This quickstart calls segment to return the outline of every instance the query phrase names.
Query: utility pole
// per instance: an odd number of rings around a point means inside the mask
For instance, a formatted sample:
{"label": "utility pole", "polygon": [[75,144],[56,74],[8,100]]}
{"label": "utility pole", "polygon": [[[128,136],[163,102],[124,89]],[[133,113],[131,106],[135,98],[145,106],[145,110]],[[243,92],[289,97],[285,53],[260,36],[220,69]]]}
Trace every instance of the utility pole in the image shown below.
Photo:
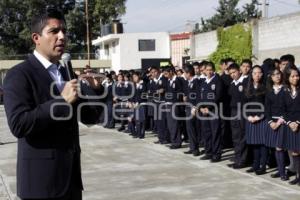
{"label": "utility pole", "polygon": [[87,38],[87,46],[88,60],[88,64],[90,67],[90,41],[89,26],[89,19],[88,4],[88,0],[85,0],[85,4],[86,20],[86,26],[87,32],[86,30]]}
{"label": "utility pole", "polygon": [[267,0],[262,0],[262,3],[258,5],[261,5],[262,7],[262,18],[268,18],[268,9],[269,3],[267,3]]}

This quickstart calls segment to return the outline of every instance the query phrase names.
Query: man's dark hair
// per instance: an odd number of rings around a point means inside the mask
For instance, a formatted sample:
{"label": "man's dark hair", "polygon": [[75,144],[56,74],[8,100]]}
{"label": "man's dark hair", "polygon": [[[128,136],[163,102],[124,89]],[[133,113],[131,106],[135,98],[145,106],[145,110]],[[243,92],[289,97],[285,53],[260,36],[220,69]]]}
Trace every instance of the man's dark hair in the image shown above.
{"label": "man's dark hair", "polygon": [[199,65],[200,68],[202,68],[202,67],[207,65],[208,61],[207,60],[203,60]]}
{"label": "man's dark hair", "polygon": [[226,64],[226,59],[221,59],[220,62],[221,65]]}
{"label": "man's dark hair", "polygon": [[230,70],[234,70],[232,69],[239,71],[240,70],[240,66],[238,64],[234,63],[232,63],[228,68],[227,70],[229,71]]}
{"label": "man's dark hair", "polygon": [[290,63],[294,64],[295,63],[295,59],[294,55],[289,54],[285,54],[287,55],[284,55],[280,57],[280,61],[288,61]]}
{"label": "man's dark hair", "polygon": [[232,58],[228,58],[224,60],[226,60],[226,65],[230,62],[236,63],[234,62],[236,61]]}
{"label": "man's dark hair", "polygon": [[172,66],[167,66],[165,69],[166,72],[171,72],[175,73],[175,68]]}
{"label": "man's dark hair", "polygon": [[191,65],[199,67],[200,65],[200,63],[199,62],[195,62]]}
{"label": "man's dark hair", "polygon": [[215,67],[214,63],[209,61],[209,63],[208,61],[205,65],[205,69],[207,67],[212,67],[213,71],[215,71]]}
{"label": "man's dark hair", "polygon": [[56,19],[61,20],[65,22],[65,19],[63,14],[60,10],[53,7],[49,7],[45,10],[40,12],[32,17],[31,24],[31,33],[36,33],[41,34],[43,29],[47,25],[47,21],[50,19]]}
{"label": "man's dark hair", "polygon": [[253,64],[252,61],[249,59],[243,59],[241,63],[241,65],[245,63],[250,65],[250,67],[251,69]]}
{"label": "man's dark hair", "polygon": [[187,65],[183,67],[183,71],[186,73],[188,73],[193,76],[195,75],[194,67],[191,65]]}

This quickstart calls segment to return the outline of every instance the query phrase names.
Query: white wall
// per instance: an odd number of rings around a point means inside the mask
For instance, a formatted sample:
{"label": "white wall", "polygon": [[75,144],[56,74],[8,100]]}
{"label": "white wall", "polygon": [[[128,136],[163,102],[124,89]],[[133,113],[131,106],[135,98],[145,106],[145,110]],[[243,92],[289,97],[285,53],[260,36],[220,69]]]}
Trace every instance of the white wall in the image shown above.
{"label": "white wall", "polygon": [[300,64],[300,25],[299,27],[300,21],[300,12],[292,14],[261,20],[259,20],[257,24],[257,33],[258,35],[256,43],[257,45],[255,51],[257,55],[258,61],[260,63],[266,58],[270,57],[272,58],[276,57],[278,58],[282,55],[287,53],[294,54],[296,58],[296,64]]}
{"label": "white wall", "polygon": [[[168,33],[127,33],[129,34],[124,34],[120,36],[120,45],[121,65],[119,66],[113,66],[114,69],[140,69],[142,64],[141,61],[142,59],[163,58],[170,58],[170,38]],[[150,39],[154,39],[155,41],[155,51],[139,51],[139,40],[147,40]]]}
{"label": "white wall", "polygon": [[193,36],[192,40],[191,49],[192,59],[204,59],[208,58],[210,54],[211,54],[217,49],[218,43],[217,35],[217,31],[212,31],[210,32],[197,34]]}

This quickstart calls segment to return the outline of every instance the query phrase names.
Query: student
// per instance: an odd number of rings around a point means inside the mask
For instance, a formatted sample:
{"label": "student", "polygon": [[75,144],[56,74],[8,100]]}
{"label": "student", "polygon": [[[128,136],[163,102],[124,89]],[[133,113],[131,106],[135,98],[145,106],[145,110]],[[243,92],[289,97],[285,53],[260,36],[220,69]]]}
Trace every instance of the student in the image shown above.
{"label": "student", "polygon": [[[165,97],[166,103],[166,109],[169,111],[166,113],[167,125],[167,129],[169,130],[170,134],[171,145],[170,148],[172,149],[176,149],[181,148],[182,141],[181,134],[179,131],[179,124],[175,117],[177,116],[178,118],[179,110],[179,105],[175,106],[172,106],[177,103],[181,103],[183,99],[182,92],[183,92],[181,83],[180,79],[176,76],[174,67],[169,66],[171,67],[167,67],[164,71],[164,75],[166,79],[167,77],[168,83],[166,89]],[[176,116],[173,115],[175,114]]]}
{"label": "student", "polygon": [[189,150],[183,153],[188,154],[192,154],[195,156],[199,156],[200,154],[199,149],[200,133],[198,128],[197,130],[197,123],[199,123],[196,116],[196,112],[197,108],[196,107],[198,103],[199,93],[200,89],[200,85],[199,80],[195,77],[195,73],[194,69],[192,65],[187,65],[183,67],[185,79],[187,80],[187,84],[185,88],[184,95],[185,95],[184,100],[187,104],[185,108],[186,108],[186,116],[192,118],[186,120],[186,125],[187,133],[189,137]]}
{"label": "student", "polygon": [[245,102],[245,98],[244,93],[246,86],[246,82],[243,81],[244,78],[241,75],[240,68],[238,64],[234,63],[228,67],[229,74],[233,80],[229,88],[230,102],[230,109],[231,109],[230,113],[232,118],[230,122],[231,126],[232,135],[232,139],[234,150],[234,156],[233,163],[227,165],[230,167],[233,167],[234,169],[238,169],[246,167],[246,163],[247,155],[248,150],[246,145],[245,128],[245,121],[242,115],[242,107]]}
{"label": "student", "polygon": [[288,54],[284,55],[283,54],[280,58],[280,62],[279,67],[281,72],[284,73],[285,69],[289,66],[287,65],[295,65],[295,59],[294,55]]}
{"label": "student", "polygon": [[[219,162],[221,159],[221,150],[222,152],[221,143],[220,118],[218,110],[221,98],[222,92],[222,82],[218,74],[215,73],[215,65],[211,62],[207,62],[204,68],[206,78],[204,82],[201,84],[200,89],[201,93],[200,98],[200,102],[203,103],[200,107],[201,117],[202,115],[201,125],[201,129],[204,137],[205,151],[205,156],[200,159],[202,160],[206,160],[210,159],[212,163],[213,162]],[[214,114],[212,116],[210,112]],[[210,103],[206,105],[205,103]]]}
{"label": "student", "polygon": [[276,148],[275,155],[277,163],[278,171],[277,173],[271,175],[272,178],[280,177],[284,181],[288,180],[288,176],[286,174],[285,167],[284,162],[285,164],[285,153],[283,149],[284,138],[284,124],[285,122],[283,118],[284,108],[283,99],[284,95],[283,80],[283,75],[279,69],[275,69],[270,72],[270,76],[267,83],[267,91],[265,99],[265,112],[268,123],[265,139],[265,146],[272,148]]}
{"label": "student", "polygon": [[300,171],[300,131],[299,127],[300,111],[299,107],[300,103],[299,86],[299,73],[298,69],[294,66],[285,70],[285,75],[286,89],[284,93],[284,118],[286,122],[285,131],[285,138],[284,136],[285,144],[285,148],[292,153],[292,160],[295,168],[296,174],[296,178],[289,183],[293,185],[297,184],[300,185],[300,177],[299,179]]}
{"label": "student", "polygon": [[[220,112],[222,112],[224,117],[230,117],[230,97],[228,93],[229,88],[231,83],[232,83],[232,79],[229,74],[228,69],[228,67],[226,63],[226,59],[222,59],[220,62],[220,77],[222,81],[223,85],[223,89],[221,103],[222,101],[222,107],[220,107]],[[232,139],[230,127],[230,121],[223,118],[224,119],[221,119],[221,128],[222,144],[223,148],[231,148],[232,146]]]}
{"label": "student", "polygon": [[144,139],[145,135],[145,105],[142,104],[147,101],[146,100],[147,91],[145,82],[142,80],[141,75],[139,72],[133,72],[132,76],[134,85],[135,87],[134,95],[130,100],[129,107],[133,109],[133,113],[132,117],[130,121],[134,124],[132,128],[132,134],[133,138],[135,138]]}
{"label": "student", "polygon": [[106,88],[107,94],[106,98],[107,112],[107,122],[104,126],[104,128],[114,129],[113,128],[115,127],[115,123],[113,117],[113,96],[112,92],[113,82],[112,76],[109,74],[107,75],[106,76],[106,80],[104,84],[104,88]]}
{"label": "student", "polygon": [[154,88],[154,95],[153,99],[158,108],[160,107],[162,109],[158,109],[157,113],[157,116],[154,116],[156,123],[158,135],[158,141],[157,141],[153,143],[160,144],[169,144],[170,142],[170,134],[167,128],[166,129],[167,124],[166,117],[166,112],[163,111],[165,107],[166,106],[159,106],[165,103],[165,92],[168,82],[168,81],[163,75],[163,74],[159,68],[160,67],[152,67],[151,69],[151,73],[153,77],[154,83],[155,81]]}
{"label": "student", "polygon": [[249,59],[244,59],[241,64],[240,68],[244,81],[248,81],[250,70],[251,72],[252,65],[252,61]]}
{"label": "student", "polygon": [[[265,134],[267,126],[266,121],[264,117],[264,111],[261,112],[257,111],[250,111],[245,113],[247,117],[245,129],[246,129],[246,141],[248,145],[250,145],[253,152],[253,163],[252,167],[246,171],[249,173],[254,172],[258,175],[266,174],[266,167],[268,155],[268,149],[265,145]],[[253,67],[245,93],[247,103],[254,103],[258,105],[247,105],[246,109],[260,109],[264,108],[266,88],[263,82],[263,69],[257,65]]]}
{"label": "student", "polygon": [[[148,77],[149,75],[149,82],[147,84],[147,92],[148,96],[147,100],[149,104],[155,103],[153,101],[153,96],[155,91],[154,90],[154,85],[155,83],[153,79],[154,79],[151,73],[151,66],[148,70],[149,72]],[[156,127],[156,125],[154,119],[154,110],[153,106],[149,105],[147,108],[147,117],[149,121],[149,131],[153,131],[151,132],[155,133],[157,132]]]}
{"label": "student", "polygon": [[[123,100],[124,94],[124,75],[120,73],[119,73],[117,77],[117,81],[115,85],[114,83],[115,96],[114,97],[114,102],[117,103],[114,107],[114,108],[118,110],[123,109],[125,109],[126,101]],[[118,128],[118,131],[122,131],[126,129],[125,128],[126,120],[124,119],[126,114],[124,111],[119,111],[115,113],[121,118],[121,127]]]}

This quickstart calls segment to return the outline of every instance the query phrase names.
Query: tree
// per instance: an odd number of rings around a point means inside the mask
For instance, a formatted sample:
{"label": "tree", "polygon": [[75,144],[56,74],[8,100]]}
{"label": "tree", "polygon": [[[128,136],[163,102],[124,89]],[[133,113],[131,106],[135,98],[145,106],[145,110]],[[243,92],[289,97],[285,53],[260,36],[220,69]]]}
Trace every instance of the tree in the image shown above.
{"label": "tree", "polygon": [[216,9],[217,13],[213,16],[210,18],[205,20],[201,17],[202,30],[201,28],[200,32],[205,32],[215,30],[219,27],[224,27],[231,26],[237,23],[250,21],[249,20],[254,17],[256,18],[260,17],[260,12],[258,11],[257,4],[258,4],[257,0],[252,0],[252,2],[243,6],[243,11],[240,11],[237,7],[239,0],[219,0],[219,7]]}
{"label": "tree", "polygon": [[[68,50],[72,53],[82,53],[86,52],[86,25],[84,1],[82,0],[49,0],[45,1],[37,0],[0,0],[0,60],[2,55],[5,55],[5,59],[8,55],[29,54],[33,47],[30,37],[30,22],[33,14],[45,9],[47,6],[51,5],[59,8],[64,12],[69,32],[69,43]],[[119,16],[125,13],[125,4],[126,0],[89,0],[89,10],[90,18],[89,22],[91,31],[91,38],[95,38],[99,36],[100,28],[100,18],[104,23],[109,22],[114,18]]]}

